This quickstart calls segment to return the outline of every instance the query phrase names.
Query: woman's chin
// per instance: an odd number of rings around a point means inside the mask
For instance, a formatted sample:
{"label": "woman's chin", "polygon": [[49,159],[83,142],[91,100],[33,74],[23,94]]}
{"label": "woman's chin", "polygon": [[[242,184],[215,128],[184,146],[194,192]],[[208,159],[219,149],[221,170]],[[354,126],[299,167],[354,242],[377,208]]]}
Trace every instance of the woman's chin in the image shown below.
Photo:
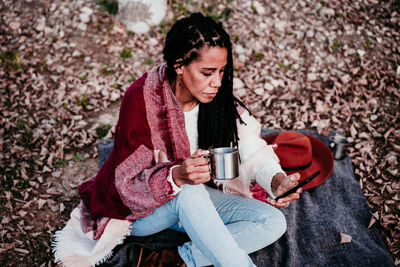
{"label": "woman's chin", "polygon": [[207,104],[211,102],[213,102],[211,101],[215,98],[205,98],[198,100],[198,101],[203,104]]}
{"label": "woman's chin", "polygon": [[217,94],[207,94],[198,99],[198,101],[204,104],[206,104],[212,102],[216,95]]}

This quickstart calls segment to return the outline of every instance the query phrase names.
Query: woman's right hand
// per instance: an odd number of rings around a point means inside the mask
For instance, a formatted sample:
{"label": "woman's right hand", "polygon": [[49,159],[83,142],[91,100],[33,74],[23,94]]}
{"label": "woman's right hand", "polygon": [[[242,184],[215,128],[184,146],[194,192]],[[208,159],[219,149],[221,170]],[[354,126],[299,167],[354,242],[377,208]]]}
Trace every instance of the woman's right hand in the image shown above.
{"label": "woman's right hand", "polygon": [[172,177],[174,181],[177,186],[181,186],[185,184],[201,184],[210,181],[210,176],[208,162],[208,158],[201,157],[203,156],[209,155],[209,150],[203,150],[199,149],[188,158],[184,160],[180,166],[176,167],[172,170]]}

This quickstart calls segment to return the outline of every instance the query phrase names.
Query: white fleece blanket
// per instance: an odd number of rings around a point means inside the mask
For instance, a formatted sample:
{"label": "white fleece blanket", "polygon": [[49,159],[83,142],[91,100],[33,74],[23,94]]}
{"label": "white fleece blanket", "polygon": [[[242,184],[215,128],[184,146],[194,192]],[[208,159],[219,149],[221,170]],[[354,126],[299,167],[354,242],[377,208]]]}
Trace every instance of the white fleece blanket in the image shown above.
{"label": "white fleece blanket", "polygon": [[76,267],[93,266],[106,260],[112,255],[112,249],[119,244],[123,242],[124,238],[130,233],[131,222],[125,220],[111,219],[108,223],[100,239],[96,240],[92,240],[93,234],[91,231],[85,234],[82,230],[80,220],[80,210],[77,206],[71,213],[70,219],[62,230],[56,232],[54,241],[52,245],[55,257],[55,261],[62,264],[64,266],[72,266]]}

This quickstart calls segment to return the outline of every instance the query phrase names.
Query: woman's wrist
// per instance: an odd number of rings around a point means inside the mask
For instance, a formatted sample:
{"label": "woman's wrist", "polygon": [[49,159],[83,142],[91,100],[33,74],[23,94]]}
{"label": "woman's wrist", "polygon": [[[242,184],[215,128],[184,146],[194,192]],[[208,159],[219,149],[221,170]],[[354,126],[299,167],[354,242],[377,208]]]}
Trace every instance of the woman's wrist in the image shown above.
{"label": "woman's wrist", "polygon": [[271,185],[271,190],[274,195],[276,195],[278,187],[279,187],[282,182],[282,180],[287,176],[283,173],[281,172],[277,172],[272,178]]}
{"label": "woman's wrist", "polygon": [[179,171],[180,166],[178,166],[172,169],[172,179],[177,186],[180,187],[184,184],[180,178]]}

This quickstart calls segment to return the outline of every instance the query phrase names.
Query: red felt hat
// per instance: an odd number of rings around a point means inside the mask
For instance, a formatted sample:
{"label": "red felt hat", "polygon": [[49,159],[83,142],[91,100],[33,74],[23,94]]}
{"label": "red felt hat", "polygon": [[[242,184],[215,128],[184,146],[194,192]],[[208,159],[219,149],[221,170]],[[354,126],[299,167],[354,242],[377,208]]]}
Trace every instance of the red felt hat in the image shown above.
{"label": "red felt hat", "polygon": [[304,186],[303,189],[308,189],[319,185],[329,178],[332,172],[334,164],[333,156],[329,148],[320,140],[312,136],[292,131],[285,131],[281,133],[264,137],[264,140],[269,144],[277,144],[275,151],[280,161],[280,165],[287,175],[298,172],[301,176],[300,181],[304,180],[318,170],[321,172],[314,180]]}

